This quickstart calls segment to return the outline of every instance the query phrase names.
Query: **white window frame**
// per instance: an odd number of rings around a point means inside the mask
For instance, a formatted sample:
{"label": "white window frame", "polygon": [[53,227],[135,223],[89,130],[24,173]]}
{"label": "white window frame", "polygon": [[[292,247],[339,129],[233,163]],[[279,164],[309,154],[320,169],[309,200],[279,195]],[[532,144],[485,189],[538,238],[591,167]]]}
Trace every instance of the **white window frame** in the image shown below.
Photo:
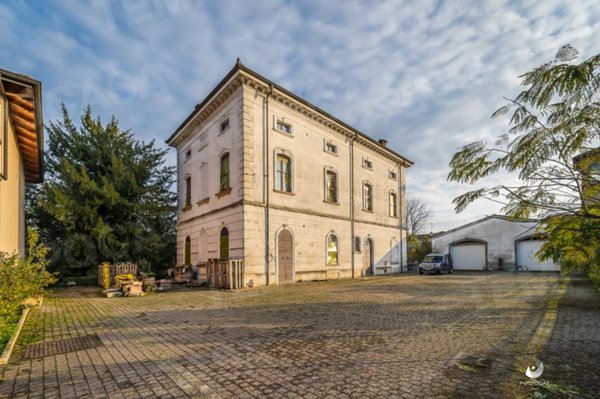
{"label": "white window frame", "polygon": [[[330,140],[324,139],[324,143],[323,150],[327,153],[335,156],[339,156],[338,150],[339,148],[337,144],[335,144]],[[334,148],[334,151],[330,150],[330,146]]]}
{"label": "white window frame", "polygon": [[[335,168],[331,167],[324,167],[323,178],[324,198],[324,202],[331,204],[339,204],[340,198],[340,192],[339,185],[340,187],[339,177],[339,173]],[[336,201],[329,201],[327,195],[328,191],[327,182],[327,173],[330,172],[335,173],[336,177],[336,188],[335,186]]]}
{"label": "white window frame", "polygon": [[362,162],[362,167],[368,170],[373,170],[373,161],[372,161],[368,158],[367,157],[363,157]]}
{"label": "white window frame", "polygon": [[[273,152],[273,191],[280,193],[289,194],[295,194],[295,163],[293,154],[291,152],[281,148],[276,148]],[[277,158],[279,155],[287,157],[290,161],[290,165],[291,191],[287,191],[281,190],[277,188]]]}
{"label": "white window frame", "polygon": [[[295,130],[294,128],[294,124],[286,118],[273,114],[273,130],[287,137],[294,137]],[[288,133],[284,130],[279,128],[278,125],[280,123],[283,125],[288,126],[290,131]]]}

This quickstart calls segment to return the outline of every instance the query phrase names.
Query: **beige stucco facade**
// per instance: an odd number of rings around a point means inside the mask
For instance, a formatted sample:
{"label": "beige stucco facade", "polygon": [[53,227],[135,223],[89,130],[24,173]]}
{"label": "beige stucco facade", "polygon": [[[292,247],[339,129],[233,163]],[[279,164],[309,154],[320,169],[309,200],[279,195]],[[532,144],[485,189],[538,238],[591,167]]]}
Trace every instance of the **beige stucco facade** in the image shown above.
{"label": "beige stucco facade", "polygon": [[41,110],[37,110],[35,103],[42,100],[34,98],[40,94],[40,83],[24,76],[0,70],[0,252],[23,254],[25,249],[25,188],[26,182],[35,182],[41,180],[41,147],[38,142],[41,128]]}
{"label": "beige stucco facade", "polygon": [[24,239],[25,235],[24,214],[25,183],[23,165],[21,156],[18,146],[17,138],[11,124],[6,122],[8,102],[4,98],[0,98],[0,126],[6,130],[4,136],[6,141],[2,143],[5,158],[5,177],[0,180],[0,251],[11,253],[16,251],[20,253],[24,252]]}
{"label": "beige stucco facade", "polygon": [[[406,204],[404,189],[405,171],[412,163],[381,143],[375,141],[241,65],[237,65],[167,142],[177,149],[179,204],[177,242],[178,264],[186,263],[186,241],[189,236],[190,264],[196,264],[220,257],[223,250],[222,232],[227,228],[229,257],[243,259],[245,268],[245,284],[255,286],[282,282],[281,274],[291,275],[289,282],[351,277],[366,274],[398,273],[406,262],[406,230],[402,222]],[[220,184],[223,155],[229,158],[229,190],[222,190]],[[288,161],[289,172],[285,176],[286,188],[282,190],[277,161],[282,157]],[[327,200],[326,173],[335,177],[335,201]],[[372,210],[365,210],[363,204],[365,184],[371,187]],[[396,207],[390,201],[394,195]],[[278,241],[285,239],[285,246]]]}

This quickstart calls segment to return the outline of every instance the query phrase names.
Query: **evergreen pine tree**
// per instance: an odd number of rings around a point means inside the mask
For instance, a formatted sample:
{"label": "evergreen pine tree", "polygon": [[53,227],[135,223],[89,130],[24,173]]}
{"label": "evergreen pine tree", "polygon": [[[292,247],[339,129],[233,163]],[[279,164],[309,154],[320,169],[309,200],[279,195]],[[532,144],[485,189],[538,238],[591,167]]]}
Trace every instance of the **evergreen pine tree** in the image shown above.
{"label": "evergreen pine tree", "polygon": [[38,228],[44,240],[52,249],[52,268],[70,274],[91,274],[101,262],[131,261],[141,263],[149,263],[154,271],[170,267],[175,260],[175,228],[176,194],[172,191],[176,174],[174,167],[165,165],[167,151],[158,148],[153,140],[148,143],[137,141],[129,130],[121,130],[114,116],[104,126],[99,118],[94,118],[90,106],[86,108],[81,118],[81,125],[76,127],[63,104],[63,121],[51,122],[47,129],[48,133],[47,150],[45,154],[45,182],[38,187],[32,187],[29,197],[28,220]]}

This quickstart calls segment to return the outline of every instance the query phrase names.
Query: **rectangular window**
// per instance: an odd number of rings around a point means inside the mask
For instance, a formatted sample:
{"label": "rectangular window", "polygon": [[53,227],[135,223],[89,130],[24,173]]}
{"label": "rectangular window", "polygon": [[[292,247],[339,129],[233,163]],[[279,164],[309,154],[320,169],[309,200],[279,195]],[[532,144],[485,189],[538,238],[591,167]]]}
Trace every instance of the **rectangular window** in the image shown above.
{"label": "rectangular window", "polygon": [[373,167],[372,161],[371,161],[367,159],[363,159],[363,167],[368,169],[372,169]]}
{"label": "rectangular window", "polygon": [[291,125],[282,121],[278,119],[276,122],[276,129],[288,134],[290,134],[292,133],[292,129]]}
{"label": "rectangular window", "polygon": [[185,154],[185,159],[188,160],[191,158],[192,153],[191,149],[188,149]]}
{"label": "rectangular window", "polygon": [[337,173],[328,169],[325,174],[326,202],[336,203],[338,202],[337,177]]}
{"label": "rectangular window", "polygon": [[390,170],[389,174],[389,178],[392,180],[397,180],[397,175],[396,171]]}
{"label": "rectangular window", "polygon": [[227,119],[220,123],[220,132],[223,132],[229,128],[230,126],[229,118],[227,118]]}
{"label": "rectangular window", "polygon": [[337,146],[331,143],[326,143],[325,146],[325,151],[333,154],[337,154]]}
{"label": "rectangular window", "polygon": [[392,192],[390,192],[389,201],[389,215],[392,217],[397,217],[397,197],[396,193]]}
{"label": "rectangular window", "polygon": [[290,158],[284,155],[278,154],[276,158],[275,188],[278,191],[288,192],[291,193],[292,191],[292,181],[291,166],[291,162]]}
{"label": "rectangular window", "polygon": [[365,183],[364,182],[363,189],[363,210],[368,211],[373,211],[373,197],[372,188],[371,184]]}
{"label": "rectangular window", "polygon": [[220,168],[220,191],[224,191],[230,188],[229,181],[229,154],[226,154],[221,157]]}
{"label": "rectangular window", "polygon": [[184,207],[188,207],[191,206],[191,177],[189,176],[188,175],[185,179],[185,185],[186,189],[185,194],[185,200]]}

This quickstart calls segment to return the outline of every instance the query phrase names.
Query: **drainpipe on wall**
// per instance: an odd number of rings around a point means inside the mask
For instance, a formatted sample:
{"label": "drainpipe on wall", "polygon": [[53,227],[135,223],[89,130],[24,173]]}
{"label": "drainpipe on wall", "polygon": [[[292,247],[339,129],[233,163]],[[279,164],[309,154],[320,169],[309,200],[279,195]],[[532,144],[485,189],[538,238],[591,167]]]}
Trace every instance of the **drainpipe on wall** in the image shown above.
{"label": "drainpipe on wall", "polygon": [[349,162],[350,166],[350,192],[349,197],[350,210],[351,232],[351,243],[350,247],[351,249],[351,273],[353,280],[355,277],[355,249],[354,245],[355,235],[354,208],[354,156],[354,142],[357,137],[353,137],[350,141],[350,158]]}
{"label": "drainpipe on wall", "polygon": [[269,84],[269,90],[264,98],[263,131],[263,200],[265,204],[265,279],[265,283],[268,287],[270,280],[270,268],[269,261],[270,251],[269,228],[270,230],[269,221],[269,161],[269,135],[268,128],[269,112],[268,101],[273,91],[272,84]]}
{"label": "drainpipe on wall", "polygon": [[0,139],[3,146],[0,150],[5,152],[2,155],[2,160],[3,164],[0,167],[0,180],[7,180],[8,178],[8,137],[8,133],[9,105],[7,97],[4,94],[4,88],[0,79],[0,96],[2,100],[3,112],[3,123],[2,130],[0,133]]}
{"label": "drainpipe on wall", "polygon": [[403,225],[404,225],[403,221],[404,193],[402,190],[402,165],[398,163],[398,186],[399,210],[399,216],[400,238],[400,273],[403,273]]}

